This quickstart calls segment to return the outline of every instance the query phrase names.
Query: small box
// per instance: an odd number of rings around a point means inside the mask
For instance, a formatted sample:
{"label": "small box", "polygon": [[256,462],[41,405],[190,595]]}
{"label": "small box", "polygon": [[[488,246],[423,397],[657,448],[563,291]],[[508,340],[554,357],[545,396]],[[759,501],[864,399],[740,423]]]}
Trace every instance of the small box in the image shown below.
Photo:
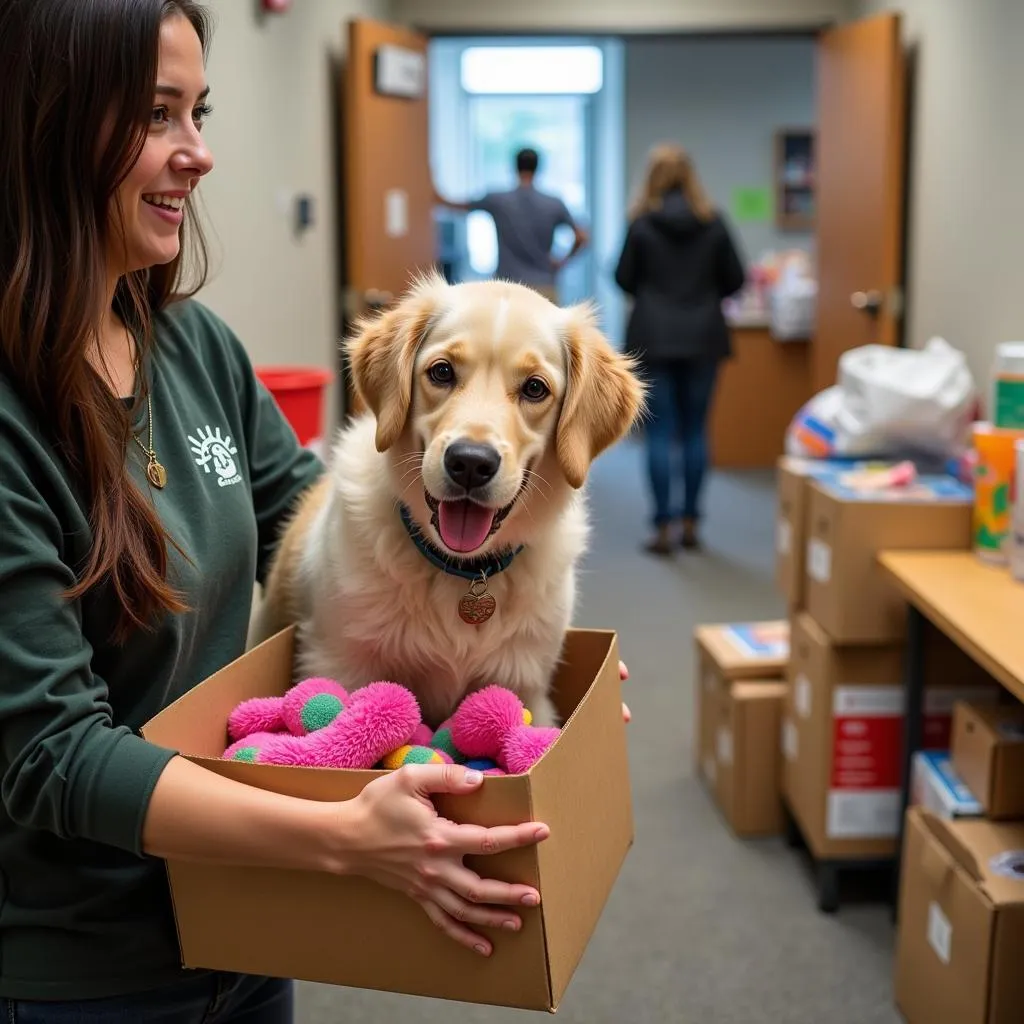
{"label": "small box", "polygon": [[805,562],[807,509],[810,480],[834,478],[840,472],[867,464],[853,460],[817,459],[788,456],[781,456],[777,463],[777,500],[775,542],[776,549],[775,576],[777,588],[784,597],[791,612],[802,610],[805,600]]}
{"label": "small box", "polygon": [[[550,839],[536,846],[466,861],[491,877],[538,886],[543,900],[537,909],[522,908],[521,932],[491,931],[495,953],[487,960],[443,937],[412,899],[359,877],[169,861],[168,874],[184,966],[282,977],[470,1002],[555,1011],[570,982],[633,840],[633,819],[616,634],[597,630],[569,630],[554,687],[554,700],[565,724],[558,739],[527,775],[487,778],[479,791],[466,797],[436,796],[438,812],[453,820],[490,826],[536,820],[550,824]],[[257,787],[316,800],[349,800],[383,772],[287,767],[222,760],[228,712],[245,698],[282,695],[293,682],[294,628],[280,632],[200,684],[143,726],[143,736],[155,744],[176,750],[209,770]]]}
{"label": "small box", "polygon": [[1024,1020],[1024,976],[1019,961],[1024,943],[1024,825],[976,819],[943,820],[920,807],[908,809],[902,862],[895,975],[895,1000],[909,1024],[1012,1024]]}
{"label": "small box", "polygon": [[958,702],[954,709],[951,747],[953,762],[958,772],[977,797],[988,817],[995,819],[1024,818],[1024,706],[1018,703],[995,706]]}
{"label": "small box", "polygon": [[[894,853],[900,815],[905,703],[902,644],[849,645],[837,644],[808,613],[799,613],[792,622],[787,704],[783,726],[783,794],[813,854],[819,858],[872,859]],[[934,627],[926,633],[923,741],[925,748],[949,749],[953,705],[958,698],[997,702],[1001,688]]]}
{"label": "small box", "polygon": [[885,578],[876,557],[884,549],[971,549],[972,491],[952,477],[923,475],[912,485],[860,492],[835,481],[812,482],[808,512],[806,560],[806,609],[835,641],[845,643],[880,642],[903,639],[906,620],[906,601]]}
{"label": "small box", "polygon": [[761,622],[701,625],[697,627],[694,634],[697,654],[697,677],[694,684],[696,734],[693,739],[696,772],[714,792],[717,778],[716,733],[721,707],[730,685],[733,681],[756,679],[782,679],[789,655],[789,623],[785,620],[772,620]]}
{"label": "small box", "polygon": [[730,683],[720,703],[715,739],[716,774],[715,799],[736,835],[745,837],[775,835],[782,831],[784,821],[781,799],[781,771],[780,726],[787,685],[779,679]]}
{"label": "small box", "polygon": [[919,805],[941,817],[947,819],[983,816],[983,808],[955,769],[948,751],[920,751],[914,754],[910,798],[910,804]]}

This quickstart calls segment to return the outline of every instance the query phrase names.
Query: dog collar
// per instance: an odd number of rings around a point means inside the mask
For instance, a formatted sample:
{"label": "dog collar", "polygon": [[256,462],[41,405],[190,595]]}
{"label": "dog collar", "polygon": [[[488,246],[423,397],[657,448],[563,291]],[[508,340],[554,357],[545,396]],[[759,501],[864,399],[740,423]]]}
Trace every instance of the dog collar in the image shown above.
{"label": "dog collar", "polygon": [[474,581],[486,580],[508,568],[514,559],[523,549],[524,545],[506,551],[502,554],[489,555],[469,560],[457,559],[453,562],[453,556],[447,555],[429,543],[412,517],[405,503],[399,505],[401,520],[414,544],[421,554],[436,567],[447,574]]}

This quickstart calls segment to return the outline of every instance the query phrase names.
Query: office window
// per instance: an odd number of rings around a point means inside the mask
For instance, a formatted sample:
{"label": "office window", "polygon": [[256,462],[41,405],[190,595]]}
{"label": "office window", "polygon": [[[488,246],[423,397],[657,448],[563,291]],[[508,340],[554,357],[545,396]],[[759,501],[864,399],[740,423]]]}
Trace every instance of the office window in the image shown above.
{"label": "office window", "polygon": [[468,48],[461,54],[461,85],[470,94],[542,94],[549,95],[599,93],[603,83],[603,54],[597,46],[481,46]]}

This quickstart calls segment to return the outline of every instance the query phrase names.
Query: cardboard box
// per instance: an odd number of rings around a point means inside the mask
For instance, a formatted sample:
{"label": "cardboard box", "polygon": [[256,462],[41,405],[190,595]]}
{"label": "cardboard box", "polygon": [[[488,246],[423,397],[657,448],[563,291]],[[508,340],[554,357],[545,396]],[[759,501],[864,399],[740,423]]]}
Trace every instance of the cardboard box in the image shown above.
{"label": "cardboard box", "polygon": [[697,658],[697,676],[694,687],[696,733],[694,737],[695,770],[714,794],[717,780],[716,736],[721,709],[731,683],[739,680],[782,679],[789,655],[789,623],[785,620],[772,620],[763,622],[698,625],[694,633]]}
{"label": "cardboard box", "polygon": [[978,817],[983,816],[983,808],[955,769],[948,751],[920,751],[914,754],[910,795],[910,803],[924,808],[945,819]]}
{"label": "cardboard box", "polygon": [[820,479],[831,479],[841,472],[866,464],[853,460],[817,459],[781,456],[776,467],[777,506],[775,540],[776,549],[775,578],[777,587],[793,613],[803,608],[805,601],[805,559],[807,510],[810,481]]}
{"label": "cardboard box", "polygon": [[1024,932],[1024,824],[998,824],[984,819],[945,821],[919,807],[908,810],[902,865],[895,978],[895,999],[909,1024],[1016,1024],[1024,1019],[1024,972],[1019,968]]}
{"label": "cardboard box", "polygon": [[808,513],[806,561],[806,609],[835,641],[848,643],[900,640],[905,632],[906,608],[905,600],[883,574],[876,559],[879,551],[889,549],[969,549],[971,544],[972,491],[951,477],[922,476],[915,485],[881,491],[858,492],[833,481],[812,481]]}
{"label": "cardboard box", "polygon": [[[493,877],[537,885],[543,898],[540,908],[522,908],[521,932],[491,931],[495,953],[487,960],[443,937],[413,900],[361,878],[170,861],[167,866],[184,966],[269,975],[472,1002],[554,1011],[563,997],[633,840],[631,796],[615,633],[591,630],[569,630],[555,685],[555,702],[565,723],[559,738],[527,775],[487,778],[480,791],[470,796],[436,798],[439,812],[454,820],[491,826],[539,819],[551,826],[550,838],[537,846],[481,858],[467,858],[467,864]],[[261,788],[319,800],[350,800],[382,772],[282,767],[221,760],[228,712],[245,698],[282,694],[292,683],[294,631],[289,629],[266,641],[196,687],[149,722],[141,731],[151,742],[174,749],[214,772]]]}
{"label": "cardboard box", "polygon": [[780,725],[787,689],[783,680],[732,682],[720,704],[715,738],[717,773],[715,789],[716,802],[735,833],[743,837],[781,834],[784,822],[781,794],[781,776]]}
{"label": "cardboard box", "polygon": [[989,817],[995,819],[1024,818],[1024,706],[1018,703],[995,706],[958,702],[954,710],[951,747],[954,766],[975,795]]}
{"label": "cardboard box", "polygon": [[[905,698],[902,645],[895,643],[871,645],[837,645],[807,612],[798,614],[792,622],[788,693],[783,730],[783,794],[813,854],[818,858],[871,859],[894,853],[900,815]],[[926,749],[949,749],[953,705],[958,698],[998,701],[1001,688],[936,629],[927,632],[924,743]]]}

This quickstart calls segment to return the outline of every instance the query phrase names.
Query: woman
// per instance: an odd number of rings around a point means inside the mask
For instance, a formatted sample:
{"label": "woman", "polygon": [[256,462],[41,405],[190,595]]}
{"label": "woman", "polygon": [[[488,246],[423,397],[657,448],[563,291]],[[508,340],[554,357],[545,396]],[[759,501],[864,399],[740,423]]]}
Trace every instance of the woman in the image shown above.
{"label": "woman", "polygon": [[[137,728],[168,703],[243,651],[254,579],[262,579],[282,519],[323,468],[295,439],[229,328],[188,296],[201,285],[205,264],[190,195],[214,163],[200,132],[209,112],[204,60],[209,21],[194,0],[6,0],[0,14],[0,472],[0,1015],[23,1024],[74,1021],[284,1023],[292,1018],[288,982],[181,969],[162,857],[358,874],[410,894],[447,935],[487,956],[493,948],[477,927],[520,927],[515,907],[538,904],[536,889],[479,878],[462,857],[537,843],[549,834],[542,823],[487,829],[438,819],[429,798],[433,792],[470,793],[480,776],[451,766],[407,768],[375,780],[353,801],[331,804],[284,797],[229,781],[138,737]],[[197,244],[191,262],[181,256],[184,236]]]}
{"label": "woman", "polygon": [[[626,347],[638,357],[650,384],[648,421],[646,428],[650,485],[653,496],[655,534],[645,549],[659,555],[671,554],[675,541],[673,526],[682,526],[679,538],[684,548],[697,548],[701,491],[707,464],[706,422],[720,362],[731,354],[730,335],[721,309],[722,300],[742,288],[745,273],[722,217],[712,208],[686,150],[674,145],[659,145],[651,151],[643,185],[631,211],[631,221],[615,275],[618,285],[635,299],[627,330]],[[673,446],[679,440],[683,457],[681,509],[673,504]]]}

